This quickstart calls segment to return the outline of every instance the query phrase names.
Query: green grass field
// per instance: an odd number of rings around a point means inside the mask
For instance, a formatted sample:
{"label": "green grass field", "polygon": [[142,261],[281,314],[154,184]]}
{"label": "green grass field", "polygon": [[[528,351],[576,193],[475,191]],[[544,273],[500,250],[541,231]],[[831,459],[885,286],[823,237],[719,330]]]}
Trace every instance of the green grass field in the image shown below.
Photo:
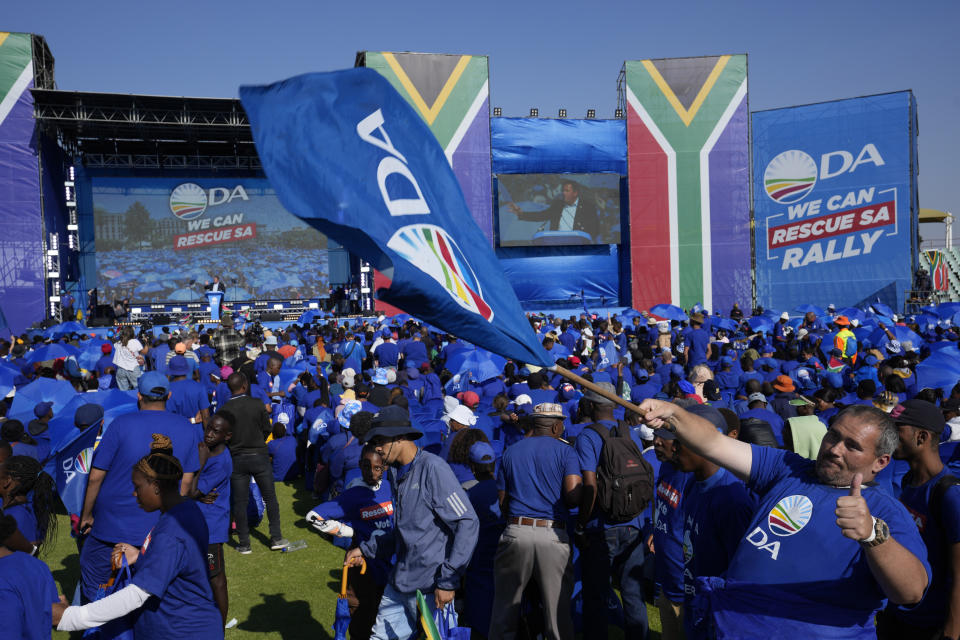
{"label": "green grass field", "polygon": [[[230,548],[225,549],[225,561],[230,601],[228,618],[235,618],[239,621],[236,627],[226,630],[226,640],[262,639],[267,640],[320,640],[333,636],[332,627],[344,553],[309,528],[302,518],[315,504],[310,494],[302,490],[297,491],[289,484],[276,484],[284,536],[291,541],[306,540],[308,548],[289,553],[270,550],[266,518],[251,534],[252,554],[243,557]],[[80,575],[75,542],[68,534],[69,520],[61,515],[58,540],[42,557],[50,567],[59,588],[70,599]],[[659,616],[656,608],[648,606],[651,630],[659,630]],[[72,635],[54,631],[53,638],[66,639]],[[620,630],[611,628],[610,638],[621,638]],[[659,632],[651,634],[652,640],[659,639]]]}

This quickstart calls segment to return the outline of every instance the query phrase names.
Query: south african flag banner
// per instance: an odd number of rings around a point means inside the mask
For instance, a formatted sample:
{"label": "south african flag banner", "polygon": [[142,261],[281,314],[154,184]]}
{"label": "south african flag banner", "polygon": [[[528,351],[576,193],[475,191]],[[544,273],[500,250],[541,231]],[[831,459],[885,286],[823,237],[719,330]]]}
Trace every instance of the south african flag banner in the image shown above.
{"label": "south african flag banner", "polygon": [[949,287],[948,268],[942,252],[938,250],[924,251],[931,266],[931,276],[934,290],[939,291],[947,291]]}
{"label": "south african flag banner", "polygon": [[751,303],[748,116],[746,55],[723,55],[706,57],[643,60],[625,62],[630,213],[630,250],[633,308],[642,309],[664,301],[688,308],[700,301],[706,309],[729,309],[733,302]]}

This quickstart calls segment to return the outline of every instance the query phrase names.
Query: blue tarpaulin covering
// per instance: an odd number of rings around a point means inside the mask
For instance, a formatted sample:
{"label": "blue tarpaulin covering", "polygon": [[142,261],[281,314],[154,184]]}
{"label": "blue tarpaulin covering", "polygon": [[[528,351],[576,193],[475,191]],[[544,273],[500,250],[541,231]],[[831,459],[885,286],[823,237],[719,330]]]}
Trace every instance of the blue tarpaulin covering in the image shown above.
{"label": "blue tarpaulin covering", "polygon": [[627,171],[626,127],[625,120],[510,118],[491,118],[493,173],[614,173],[625,175]]}

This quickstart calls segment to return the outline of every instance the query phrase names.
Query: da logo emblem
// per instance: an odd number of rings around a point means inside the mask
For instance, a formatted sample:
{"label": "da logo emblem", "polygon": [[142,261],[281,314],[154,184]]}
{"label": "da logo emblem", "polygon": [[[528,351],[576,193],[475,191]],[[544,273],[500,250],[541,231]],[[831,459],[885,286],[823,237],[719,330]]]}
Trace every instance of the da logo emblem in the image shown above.
{"label": "da logo emblem", "polygon": [[193,183],[183,183],[178,186],[171,192],[169,200],[169,205],[172,212],[176,217],[182,220],[191,220],[196,218],[203,214],[206,209],[208,204],[208,200],[206,192],[198,185]]}
{"label": "da logo emblem", "polygon": [[787,204],[799,201],[813,189],[817,181],[818,169],[814,160],[805,152],[798,150],[788,150],[776,156],[768,165],[764,173],[764,186],[769,198],[781,204]]}
{"label": "da logo emblem", "polygon": [[93,448],[87,448],[80,452],[76,457],[74,463],[75,472],[79,473],[88,474],[91,466],[91,460],[93,453]]}
{"label": "da logo emblem", "polygon": [[778,502],[768,515],[768,527],[773,534],[783,537],[792,535],[798,532],[810,521],[812,513],[812,502],[804,495],[793,495],[784,498]]}
{"label": "da logo emblem", "polygon": [[484,300],[478,278],[455,242],[443,229],[435,225],[421,224],[405,226],[397,230],[386,245],[424,273],[428,275],[444,288],[453,300],[463,308],[478,314],[488,321],[493,321],[494,312]]}

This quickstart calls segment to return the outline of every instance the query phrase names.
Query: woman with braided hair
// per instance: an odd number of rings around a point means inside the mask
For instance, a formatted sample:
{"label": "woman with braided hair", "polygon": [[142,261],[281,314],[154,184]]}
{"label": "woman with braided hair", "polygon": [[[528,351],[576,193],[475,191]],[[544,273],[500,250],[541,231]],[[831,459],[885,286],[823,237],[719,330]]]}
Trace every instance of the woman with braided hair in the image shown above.
{"label": "woman with braided hair", "polygon": [[32,640],[49,640],[52,608],[60,602],[55,582],[47,565],[29,554],[12,549],[9,541],[17,535],[17,524],[12,516],[0,516],[0,584],[0,618],[3,626],[2,637]]}
{"label": "woman with braided hair", "polygon": [[141,509],[148,512],[161,511],[161,516],[140,548],[126,543],[117,543],[112,556],[114,566],[119,566],[124,555],[133,569],[131,584],[101,600],[80,607],[54,606],[53,617],[58,630],[74,631],[95,627],[139,609],[134,629],[136,640],[187,638],[191,640],[220,640],[225,636],[220,612],[214,602],[207,568],[208,529],[202,513],[194,501],[182,496],[180,492],[183,470],[179,461],[173,454],[173,446],[169,438],[161,434],[154,434],[150,453],[135,464],[132,473],[135,497]]}
{"label": "woman with braided hair", "polygon": [[57,501],[55,484],[53,478],[43,471],[41,464],[33,457],[16,455],[8,458],[0,467],[0,496],[2,500],[3,512],[16,520],[19,531],[32,543],[42,549],[46,540],[52,540],[57,521],[55,511]]}

